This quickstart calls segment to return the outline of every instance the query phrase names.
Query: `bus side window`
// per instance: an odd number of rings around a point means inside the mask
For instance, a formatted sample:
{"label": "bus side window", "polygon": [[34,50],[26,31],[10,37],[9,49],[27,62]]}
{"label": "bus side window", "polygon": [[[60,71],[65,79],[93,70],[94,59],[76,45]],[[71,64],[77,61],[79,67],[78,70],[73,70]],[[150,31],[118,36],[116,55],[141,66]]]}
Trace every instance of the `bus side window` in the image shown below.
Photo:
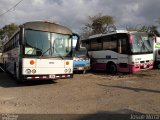
{"label": "bus side window", "polygon": [[129,53],[128,52],[128,48],[127,50],[128,47],[127,40],[127,35],[121,34],[119,34],[118,37],[118,53],[125,54]]}
{"label": "bus side window", "polygon": [[116,36],[106,36],[102,38],[103,44],[103,49],[106,50],[112,50],[117,52],[117,45]]}
{"label": "bus side window", "polygon": [[91,50],[96,50],[97,48],[97,43],[95,38],[92,40],[91,40],[90,44]]}
{"label": "bus side window", "polygon": [[92,49],[90,47],[90,41],[86,41],[85,44],[84,48],[85,46],[87,49],[88,50]]}

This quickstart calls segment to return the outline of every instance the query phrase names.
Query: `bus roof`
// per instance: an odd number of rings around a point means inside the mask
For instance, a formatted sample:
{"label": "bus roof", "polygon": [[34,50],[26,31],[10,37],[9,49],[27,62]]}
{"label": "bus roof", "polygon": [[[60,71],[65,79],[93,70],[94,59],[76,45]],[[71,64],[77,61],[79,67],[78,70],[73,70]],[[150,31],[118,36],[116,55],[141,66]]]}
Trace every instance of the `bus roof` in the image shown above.
{"label": "bus roof", "polygon": [[[111,35],[119,33],[129,33],[127,34],[132,33],[136,33],[138,31],[134,31],[120,30],[115,30],[117,31],[112,31],[108,33],[102,34],[96,34],[91,36],[90,35],[88,39],[90,39],[104,36],[109,35]],[[82,41],[85,40],[87,39],[82,39]]]}
{"label": "bus roof", "polygon": [[5,45],[6,43],[10,41],[10,38],[11,40],[13,36],[19,32],[20,28],[20,27],[24,27],[26,29],[36,30],[48,32],[53,32],[63,34],[67,34],[71,35],[72,33],[72,31],[68,28],[64,26],[51,22],[45,21],[30,21],[32,22],[27,22],[19,26],[18,30],[16,30],[16,32],[9,38],[7,37],[3,44]]}
{"label": "bus roof", "polygon": [[109,35],[119,33],[130,33],[126,30],[115,30],[117,31],[112,31],[108,33],[104,34],[96,34],[89,37],[89,38],[93,38],[98,37]]}
{"label": "bus roof", "polygon": [[68,28],[64,26],[51,22],[45,21],[30,21],[32,22],[27,22],[22,25],[25,29],[30,29],[44,31],[48,32],[52,32],[64,34],[70,34],[71,36],[72,32],[69,28]]}

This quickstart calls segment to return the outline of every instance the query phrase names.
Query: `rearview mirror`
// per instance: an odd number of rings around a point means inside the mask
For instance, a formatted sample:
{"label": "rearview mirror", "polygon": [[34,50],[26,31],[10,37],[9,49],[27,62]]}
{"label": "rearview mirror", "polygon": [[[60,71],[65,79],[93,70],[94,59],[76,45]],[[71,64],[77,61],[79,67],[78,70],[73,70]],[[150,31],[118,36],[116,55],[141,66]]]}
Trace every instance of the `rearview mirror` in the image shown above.
{"label": "rearview mirror", "polygon": [[80,45],[80,41],[79,40],[80,38],[78,34],[73,33],[72,38],[72,47],[76,49],[77,51],[79,49]]}

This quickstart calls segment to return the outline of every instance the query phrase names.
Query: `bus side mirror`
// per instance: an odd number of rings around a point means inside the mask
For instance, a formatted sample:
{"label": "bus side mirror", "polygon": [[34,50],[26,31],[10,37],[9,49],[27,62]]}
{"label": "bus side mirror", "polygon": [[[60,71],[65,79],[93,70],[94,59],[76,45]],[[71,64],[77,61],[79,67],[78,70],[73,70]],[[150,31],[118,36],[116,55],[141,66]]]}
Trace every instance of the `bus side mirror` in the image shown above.
{"label": "bus side mirror", "polygon": [[72,38],[72,47],[76,49],[74,50],[79,50],[80,46],[80,38],[78,34],[73,33]]}

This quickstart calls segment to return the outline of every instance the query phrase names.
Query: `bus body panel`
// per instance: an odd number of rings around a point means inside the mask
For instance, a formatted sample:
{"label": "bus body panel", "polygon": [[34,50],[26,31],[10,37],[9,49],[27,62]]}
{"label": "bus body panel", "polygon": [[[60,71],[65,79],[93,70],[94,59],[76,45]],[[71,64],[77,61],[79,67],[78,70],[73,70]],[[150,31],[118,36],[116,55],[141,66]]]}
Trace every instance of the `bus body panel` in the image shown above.
{"label": "bus body panel", "polygon": [[[73,60],[69,60],[55,59],[49,58],[45,59],[41,58],[43,59],[29,58],[23,58],[22,62],[23,60],[23,67],[30,67],[37,68],[35,67],[44,68],[52,68],[53,67],[58,68],[73,67]],[[31,62],[34,61],[34,63],[32,66]]]}
{"label": "bus body panel", "polygon": [[[38,59],[32,58],[34,59],[30,58],[31,59],[27,58],[23,58],[22,63],[22,74],[25,75],[38,75],[42,74],[40,75],[56,74],[69,74],[73,73],[73,61],[71,60],[62,60],[46,59]],[[29,69],[31,70],[31,73],[27,74],[29,73],[26,73],[26,70]],[[34,63],[32,66],[31,61],[34,61]],[[36,73],[32,73],[32,70],[36,70],[34,72]]]}
{"label": "bus body panel", "polygon": [[140,55],[134,55],[130,56],[129,60],[130,58],[130,72],[137,72],[143,70],[152,69],[153,67],[153,54],[144,54]]}
{"label": "bus body panel", "polygon": [[117,57],[117,53],[113,51],[108,50],[108,51],[103,50],[101,51],[90,51],[88,52],[92,62],[91,67],[94,71],[94,69],[97,70],[106,70],[107,68],[107,66],[106,66],[108,62],[112,61],[112,62],[116,64],[118,60]]}
{"label": "bus body panel", "polygon": [[[143,70],[152,69],[153,67],[153,54],[136,55],[128,55],[116,54],[116,52],[110,51],[110,53],[108,52],[109,54],[105,54],[104,50],[101,54],[101,51],[94,51],[94,54],[91,55],[90,51],[89,54],[90,55],[94,58],[93,62],[94,61],[96,62],[92,63],[92,69],[97,70],[107,70],[107,65],[109,62],[113,62],[116,66],[118,71],[121,72],[137,72]],[[100,57],[102,53],[102,56],[106,56],[110,54],[110,57],[111,58],[106,58],[104,57],[98,58],[99,55]]]}

